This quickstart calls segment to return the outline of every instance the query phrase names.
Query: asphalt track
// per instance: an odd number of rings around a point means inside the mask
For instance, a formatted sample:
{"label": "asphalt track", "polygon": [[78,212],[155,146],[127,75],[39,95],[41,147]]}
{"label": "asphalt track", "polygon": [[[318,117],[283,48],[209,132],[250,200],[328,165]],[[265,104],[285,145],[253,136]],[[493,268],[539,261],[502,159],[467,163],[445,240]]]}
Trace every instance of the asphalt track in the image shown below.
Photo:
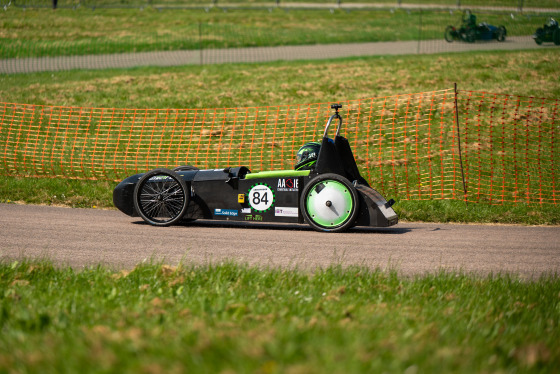
{"label": "asphalt track", "polygon": [[253,63],[262,62],[325,59],[364,56],[448,53],[472,51],[515,50],[558,48],[553,43],[545,43],[539,47],[530,36],[521,36],[509,37],[502,43],[495,41],[478,41],[474,43],[467,43],[459,42],[447,43],[443,38],[436,40],[388,42],[325,44],[294,46],[263,47],[170,51],[163,51],[97,55],[26,58],[6,59],[0,60],[0,74],[27,73],[48,71],[87,69],[129,68],[143,66],[171,66],[234,63]]}
{"label": "asphalt track", "polygon": [[390,228],[356,228],[346,233],[332,234],[315,232],[305,225],[252,224],[250,228],[233,222],[199,221],[189,224],[164,228],[147,225],[141,219],[129,217],[115,210],[77,209],[28,205],[0,204],[0,260],[7,261],[26,259],[49,259],[62,266],[71,266],[78,269],[100,264],[113,269],[129,269],[146,260],[173,265],[183,262],[189,264],[203,264],[230,261],[259,266],[310,269],[332,265],[355,265],[386,270],[393,269],[404,275],[420,275],[444,270],[481,274],[514,273],[530,279],[545,274],[560,274],[560,226],[470,225],[404,222]]}

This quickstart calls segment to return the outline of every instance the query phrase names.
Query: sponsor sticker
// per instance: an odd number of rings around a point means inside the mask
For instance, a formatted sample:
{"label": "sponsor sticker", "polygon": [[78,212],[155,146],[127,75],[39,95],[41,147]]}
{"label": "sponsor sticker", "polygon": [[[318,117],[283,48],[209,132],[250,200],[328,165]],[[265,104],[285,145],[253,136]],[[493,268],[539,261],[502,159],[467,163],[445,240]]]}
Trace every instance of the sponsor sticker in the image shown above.
{"label": "sponsor sticker", "polygon": [[278,181],[277,191],[282,192],[289,192],[298,191],[298,178],[279,178]]}
{"label": "sponsor sticker", "polygon": [[297,207],[276,207],[275,210],[275,216],[288,217],[298,217],[299,211]]}
{"label": "sponsor sticker", "polygon": [[222,209],[215,209],[214,211],[214,215],[221,216],[238,216],[238,210]]}
{"label": "sponsor sticker", "polygon": [[153,182],[158,181],[164,181],[170,180],[174,179],[169,176],[163,175],[157,175],[150,178],[149,181]]}
{"label": "sponsor sticker", "polygon": [[245,221],[263,221],[263,216],[259,215],[249,215],[245,216]]}
{"label": "sponsor sticker", "polygon": [[241,211],[242,214],[251,214],[251,208],[242,208]]}

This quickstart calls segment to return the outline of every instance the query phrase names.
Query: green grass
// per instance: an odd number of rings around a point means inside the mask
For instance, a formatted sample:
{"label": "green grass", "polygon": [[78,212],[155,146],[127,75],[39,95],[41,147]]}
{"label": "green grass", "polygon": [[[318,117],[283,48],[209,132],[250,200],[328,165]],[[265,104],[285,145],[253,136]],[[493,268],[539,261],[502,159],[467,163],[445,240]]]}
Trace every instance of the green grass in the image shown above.
{"label": "green grass", "polygon": [[67,206],[75,208],[108,208],[113,207],[112,198],[112,191],[117,183],[104,181],[88,181],[40,178],[26,178],[8,177],[2,175],[0,178],[0,190],[2,194],[0,198],[0,202],[5,203],[20,203],[42,205],[63,206]]}
{"label": "green grass", "polygon": [[[3,12],[0,21],[0,58],[117,53],[162,50],[172,50],[222,48],[362,42],[442,39],[446,25],[460,25],[462,12],[436,11],[378,10],[374,11],[314,10],[284,10],[275,8],[268,10],[230,10],[226,12],[219,9],[166,9],[160,11],[154,8],[136,9],[60,9],[55,12],[45,9],[28,9],[10,8]],[[530,35],[545,22],[548,15],[477,13],[479,22],[506,26],[509,36]]]}
{"label": "green grass", "polygon": [[459,89],[552,98],[560,97],[560,67],[556,63],[560,55],[560,49],[547,48],[542,50],[505,52],[501,51],[427,55],[365,57],[334,60],[220,65],[100,70],[85,70],[24,74],[0,75],[0,101],[5,102],[101,108],[228,108],[279,105],[287,105],[389,96],[404,93],[424,92],[453,87],[456,81]]}
{"label": "green grass", "polygon": [[63,372],[185,372],[200,373],[217,372],[309,373],[448,372],[464,373],[483,372],[553,372],[560,364],[559,324],[560,316],[559,300],[560,282],[558,277],[545,276],[529,281],[510,275],[479,276],[444,272],[412,278],[401,277],[396,272],[334,266],[311,273],[296,270],[264,269],[232,264],[197,266],[140,265],[130,271],[113,271],[100,267],[77,270],[53,267],[48,261],[0,263],[0,372],[56,373]]}
{"label": "green grass", "polygon": [[444,200],[422,201],[409,201],[401,200],[393,207],[401,220],[410,221],[472,223],[526,224],[529,225],[560,225],[560,208],[550,205],[534,205],[506,203],[502,205],[492,205],[481,203],[466,203],[462,201]]}

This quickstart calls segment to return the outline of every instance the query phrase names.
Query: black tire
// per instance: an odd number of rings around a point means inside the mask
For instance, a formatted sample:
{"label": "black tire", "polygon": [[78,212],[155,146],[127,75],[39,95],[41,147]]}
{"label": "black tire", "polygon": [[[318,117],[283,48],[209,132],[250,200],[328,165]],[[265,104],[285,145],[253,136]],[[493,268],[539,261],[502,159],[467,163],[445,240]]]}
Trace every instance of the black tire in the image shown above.
{"label": "black tire", "polygon": [[[173,169],[174,172],[192,171],[196,171],[200,170],[200,169],[194,166],[190,165],[182,165]],[[194,218],[182,218],[181,221],[181,223],[190,223],[196,221],[196,219]]]}
{"label": "black tire", "polygon": [[191,171],[198,170],[200,169],[196,167],[191,165],[182,165],[173,169],[173,171],[177,172],[186,171]]}
{"label": "black tire", "polygon": [[466,41],[470,43],[474,43],[476,39],[476,32],[474,29],[470,29],[466,31],[465,36]]}
{"label": "black tire", "polygon": [[552,38],[555,45],[560,45],[560,28],[558,28],[553,32],[553,36]]}
{"label": "black tire", "polygon": [[[341,232],[347,230],[355,225],[359,210],[359,199],[357,191],[348,179],[336,174],[323,174],[314,178],[305,186],[300,199],[300,209],[305,220],[313,229],[323,232]],[[320,197],[321,193],[326,194]]]}
{"label": "black tire", "polygon": [[505,26],[501,25],[500,24],[499,29],[501,29],[503,32],[504,36],[507,36],[507,30]]}
{"label": "black tire", "polygon": [[498,42],[502,42],[505,41],[505,37],[507,33],[507,32],[504,26],[500,26],[497,31],[496,34],[496,39]]}
{"label": "black tire", "polygon": [[174,171],[167,169],[155,169],[143,175],[135,186],[134,195],[134,206],[139,215],[147,222],[152,225],[159,226],[168,226],[180,221],[184,214],[188,205],[190,198],[189,190],[184,180]]}
{"label": "black tire", "polygon": [[447,26],[444,36],[446,41],[450,43],[454,41],[453,33],[454,29],[453,26]]}
{"label": "black tire", "polygon": [[543,40],[541,36],[543,35],[544,31],[542,28],[537,28],[537,29],[534,35],[533,34],[534,41],[535,39],[536,44],[541,45],[543,42]]}

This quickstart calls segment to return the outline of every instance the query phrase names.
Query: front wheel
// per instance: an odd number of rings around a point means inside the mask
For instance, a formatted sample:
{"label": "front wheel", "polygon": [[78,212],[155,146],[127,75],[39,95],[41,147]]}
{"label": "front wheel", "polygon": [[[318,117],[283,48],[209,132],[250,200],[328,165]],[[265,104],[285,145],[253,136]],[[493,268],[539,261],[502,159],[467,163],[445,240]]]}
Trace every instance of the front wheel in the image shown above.
{"label": "front wheel", "polygon": [[174,171],[167,169],[155,169],[142,176],[136,185],[134,193],[134,205],[137,212],[144,220],[152,225],[159,226],[169,226],[179,221],[185,213],[189,200],[189,192],[185,181]]}
{"label": "front wheel", "polygon": [[454,32],[454,27],[452,26],[447,26],[444,36],[446,41],[450,43],[453,42],[454,38],[453,34]]}
{"label": "front wheel", "polygon": [[544,34],[544,30],[542,28],[538,28],[533,36],[534,40],[535,40],[536,44],[540,45],[543,43],[543,39],[540,37]]}
{"label": "front wheel", "polygon": [[344,231],[354,226],[357,217],[359,204],[359,200],[357,191],[347,179],[336,174],[324,174],[318,176],[313,179],[305,186],[300,199],[300,205],[304,219],[309,223],[311,227],[318,231],[329,232],[339,232]]}
{"label": "front wheel", "polygon": [[473,29],[468,29],[466,32],[465,37],[466,41],[470,43],[474,43],[476,39],[476,31]]}

